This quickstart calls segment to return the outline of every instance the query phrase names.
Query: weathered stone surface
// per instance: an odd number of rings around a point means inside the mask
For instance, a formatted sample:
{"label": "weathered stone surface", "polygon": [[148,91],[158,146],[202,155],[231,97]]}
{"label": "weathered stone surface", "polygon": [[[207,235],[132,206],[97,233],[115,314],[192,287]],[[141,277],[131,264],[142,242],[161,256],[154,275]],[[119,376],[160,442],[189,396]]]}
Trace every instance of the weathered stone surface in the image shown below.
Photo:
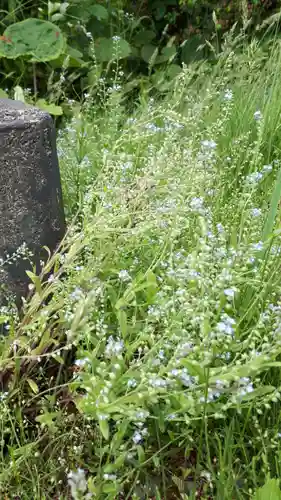
{"label": "weathered stone surface", "polygon": [[[0,258],[4,259],[7,254],[13,254],[24,242],[35,255],[37,267],[42,256],[46,257],[46,252],[42,251],[42,247],[47,246],[52,252],[57,246],[65,233],[65,226],[60,179],[56,147],[55,131],[52,119],[47,113],[19,102],[6,99],[0,99]],[[29,280],[26,274],[27,264],[20,258],[16,263],[7,265],[2,270],[0,265],[0,277],[2,285],[7,285],[9,289],[19,297],[26,294]]]}

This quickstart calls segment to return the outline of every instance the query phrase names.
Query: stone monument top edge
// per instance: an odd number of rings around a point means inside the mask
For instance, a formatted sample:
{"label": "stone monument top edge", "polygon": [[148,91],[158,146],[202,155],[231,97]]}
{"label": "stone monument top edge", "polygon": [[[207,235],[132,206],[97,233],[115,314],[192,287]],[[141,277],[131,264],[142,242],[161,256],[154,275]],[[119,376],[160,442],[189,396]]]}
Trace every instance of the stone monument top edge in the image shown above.
{"label": "stone monument top edge", "polygon": [[0,98],[0,126],[13,122],[18,122],[22,123],[24,121],[36,122],[40,122],[51,119],[50,115],[45,111],[39,109],[30,105],[26,104],[21,101],[18,101],[5,98]]}

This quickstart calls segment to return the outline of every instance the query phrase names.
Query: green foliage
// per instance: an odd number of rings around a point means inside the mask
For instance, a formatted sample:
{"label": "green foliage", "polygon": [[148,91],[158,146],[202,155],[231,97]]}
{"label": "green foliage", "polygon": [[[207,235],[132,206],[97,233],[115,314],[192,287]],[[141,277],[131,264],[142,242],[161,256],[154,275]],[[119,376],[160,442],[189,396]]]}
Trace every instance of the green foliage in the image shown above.
{"label": "green foliage", "polygon": [[131,54],[131,48],[129,43],[125,40],[121,38],[116,36],[115,38],[103,38],[97,39],[94,43],[94,47],[93,49],[98,62],[106,62],[123,59],[127,57]]}
{"label": "green foliage", "polygon": [[4,32],[1,40],[0,41],[0,57],[5,57],[9,59],[15,59],[19,57],[29,56],[32,62],[45,62],[55,59],[60,55],[64,48],[64,39],[60,30],[59,27],[49,22],[33,18],[29,18],[21,22],[10,25]]}
{"label": "green foliage", "polygon": [[253,500],[281,500],[281,492],[279,484],[279,480],[275,479],[268,479],[264,486],[261,488],[259,488],[253,498]]}
{"label": "green foliage", "polygon": [[[170,63],[171,80],[158,64],[150,78],[168,94],[157,101],[146,88],[133,114],[124,106],[125,87],[119,75],[109,89],[101,78],[97,82],[101,105],[96,107],[94,89],[79,107],[73,104],[72,118],[58,135],[58,150],[69,231],[60,250],[46,262],[40,276],[29,272],[31,295],[19,316],[12,305],[0,309],[0,324],[7,335],[0,340],[0,372],[2,376],[0,462],[0,496],[32,498],[89,498],[91,493],[102,500],[112,500],[121,495],[130,498],[211,498],[215,500],[239,498],[280,498],[280,410],[281,234],[277,201],[280,196],[280,41],[273,41],[270,58],[264,62],[264,54],[254,42],[240,55],[228,47],[212,70],[207,63],[178,70],[178,66]],[[9,255],[1,267],[14,261],[17,255]]]}
{"label": "green foliage", "polygon": [[40,99],[36,101],[35,105],[39,108],[45,111],[54,116],[59,116],[63,115],[63,111],[62,107],[54,104],[50,104],[44,99]]}
{"label": "green foliage", "polygon": [[[248,31],[253,29],[268,15],[274,13],[280,3],[273,6],[259,2],[243,2],[234,0],[226,5],[220,0],[181,1],[171,0],[141,2],[138,7],[125,0],[106,3],[93,0],[61,2],[45,2],[38,0],[32,6],[26,5],[24,9],[18,9],[14,1],[6,2],[7,15],[3,19],[4,32],[0,40],[0,87],[12,89],[15,80],[24,89],[31,88],[49,103],[57,105],[69,98],[81,99],[83,93],[96,88],[99,77],[105,77],[108,87],[113,84],[116,63],[126,79],[128,75],[135,78],[134,84],[128,84],[135,89],[143,85],[148,74],[153,80],[153,84],[159,80],[159,72],[165,72],[170,65],[174,67],[169,72],[169,82],[172,74],[177,74],[183,63],[190,64],[206,58],[216,62],[221,49],[223,33],[237,23],[236,30],[248,23]],[[159,92],[165,93],[169,87],[161,84],[157,86]],[[28,61],[37,62],[36,74]],[[39,62],[49,62],[43,65]],[[179,70],[174,70],[176,64]]]}

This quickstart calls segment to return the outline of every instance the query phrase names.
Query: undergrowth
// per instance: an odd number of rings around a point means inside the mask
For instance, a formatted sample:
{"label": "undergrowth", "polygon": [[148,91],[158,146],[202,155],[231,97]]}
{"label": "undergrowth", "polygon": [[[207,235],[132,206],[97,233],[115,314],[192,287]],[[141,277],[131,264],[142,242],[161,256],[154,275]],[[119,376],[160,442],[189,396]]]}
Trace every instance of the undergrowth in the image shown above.
{"label": "undergrowth", "polygon": [[0,316],[6,333],[1,339],[0,488],[2,498],[97,498],[101,499],[176,498],[252,499],[255,491],[271,477],[280,477],[281,318],[280,243],[280,121],[279,76],[281,72],[280,44],[276,40],[267,62],[254,42],[241,56],[226,49],[212,75],[206,65],[186,67],[178,77],[173,92],[159,102],[144,94],[130,117],[123,103],[122,88],[113,89],[104,101],[103,109],[98,112],[90,96],[57,140],[69,230],[58,252],[46,261],[41,276],[32,275],[31,293],[20,318],[6,306]]}

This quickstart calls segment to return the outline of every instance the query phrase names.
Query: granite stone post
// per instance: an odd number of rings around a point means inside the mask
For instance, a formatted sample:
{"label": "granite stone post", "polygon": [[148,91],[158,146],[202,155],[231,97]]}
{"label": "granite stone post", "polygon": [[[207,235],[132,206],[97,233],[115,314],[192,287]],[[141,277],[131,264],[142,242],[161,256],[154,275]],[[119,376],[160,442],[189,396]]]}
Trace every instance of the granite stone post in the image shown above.
{"label": "granite stone post", "polygon": [[[47,252],[41,248],[46,245],[53,252],[65,234],[65,223],[56,145],[55,130],[52,119],[48,113],[27,105],[19,101],[0,99],[0,258],[5,261],[7,254],[12,255],[24,244],[34,253],[36,266],[39,272],[41,258],[46,260]],[[29,268],[27,261],[20,257],[16,262],[2,265],[0,260],[0,280],[2,290],[6,289],[16,295],[19,305],[21,297],[27,294],[30,281],[26,273]],[[4,296],[0,288],[0,306]]]}

